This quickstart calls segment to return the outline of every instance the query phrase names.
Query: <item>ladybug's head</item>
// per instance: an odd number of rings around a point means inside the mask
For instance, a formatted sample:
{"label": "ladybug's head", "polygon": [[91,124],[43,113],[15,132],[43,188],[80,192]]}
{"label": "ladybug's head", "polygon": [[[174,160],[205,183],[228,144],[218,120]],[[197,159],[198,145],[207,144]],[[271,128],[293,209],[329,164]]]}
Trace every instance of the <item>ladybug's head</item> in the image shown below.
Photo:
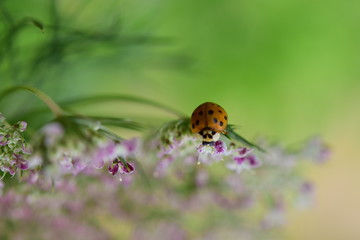
{"label": "ladybug's head", "polygon": [[215,143],[220,137],[220,133],[217,132],[212,130],[213,129],[204,129],[199,132],[199,133],[202,138],[202,144],[205,145],[210,145],[210,146],[214,145],[214,141]]}

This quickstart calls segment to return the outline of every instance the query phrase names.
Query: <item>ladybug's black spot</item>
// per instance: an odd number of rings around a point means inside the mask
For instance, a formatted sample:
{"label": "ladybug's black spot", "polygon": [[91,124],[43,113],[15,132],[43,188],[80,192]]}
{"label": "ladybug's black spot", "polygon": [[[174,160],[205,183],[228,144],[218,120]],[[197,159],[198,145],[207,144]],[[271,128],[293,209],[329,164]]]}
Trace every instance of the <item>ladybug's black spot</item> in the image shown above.
{"label": "ladybug's black spot", "polygon": [[222,113],[222,111],[220,110],[217,111],[220,113]]}
{"label": "ladybug's black spot", "polygon": [[198,126],[200,122],[198,121],[200,120],[196,120],[196,125]]}
{"label": "ladybug's black spot", "polygon": [[213,118],[213,122],[216,124],[218,122],[217,118]]}
{"label": "ladybug's black spot", "polygon": [[225,120],[227,120],[227,116],[225,116]]}
{"label": "ladybug's black spot", "polygon": [[194,123],[193,125],[192,123],[192,129],[196,128],[195,127]]}
{"label": "ladybug's black spot", "polygon": [[211,133],[212,135],[216,135],[214,134],[217,132],[213,131]]}
{"label": "ladybug's black spot", "polygon": [[223,122],[221,120],[219,124],[221,125],[219,126],[223,126]]}
{"label": "ladybug's black spot", "polygon": [[203,111],[200,111],[199,114],[201,117],[203,115]]}
{"label": "ladybug's black spot", "polygon": [[215,112],[213,110],[209,110],[208,113],[210,115],[211,115]]}

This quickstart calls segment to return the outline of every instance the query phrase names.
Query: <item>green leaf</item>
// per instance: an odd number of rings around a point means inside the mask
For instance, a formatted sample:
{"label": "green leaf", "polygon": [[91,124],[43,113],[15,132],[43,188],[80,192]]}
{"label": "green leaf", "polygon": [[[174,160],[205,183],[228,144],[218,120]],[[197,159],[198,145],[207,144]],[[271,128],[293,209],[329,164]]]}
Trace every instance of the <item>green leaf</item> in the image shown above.
{"label": "green leaf", "polygon": [[56,117],[64,116],[64,112],[58,104],[45,93],[38,89],[34,87],[25,85],[18,85],[9,88],[0,93],[0,101],[6,96],[14,92],[19,91],[26,91],[31,93],[41,100],[41,101],[47,105],[47,106],[53,113]]}
{"label": "green leaf", "polygon": [[228,139],[233,140],[240,142],[245,145],[252,148],[255,148],[262,152],[265,152],[265,150],[255,144],[250,142],[240,135],[235,132],[235,128],[234,125],[228,125],[226,130],[227,132],[228,133],[224,135],[228,138]]}
{"label": "green leaf", "polygon": [[139,131],[144,129],[145,127],[141,124],[126,118],[107,117],[87,116],[80,116],[74,115],[76,116],[67,116],[67,118],[71,119],[79,123],[87,126],[96,128],[97,127],[102,128],[105,126],[103,125],[113,126],[135,130]]}
{"label": "green leaf", "polygon": [[131,102],[144,104],[152,106],[161,109],[174,115],[180,117],[184,117],[186,116],[182,113],[170,107],[152,100],[147,99],[129,95],[101,95],[97,96],[81,97],[80,98],[69,100],[60,104],[62,106],[67,106],[77,104],[95,103],[107,101],[127,101]]}
{"label": "green leaf", "polygon": [[133,130],[139,130],[137,131],[144,130],[145,127],[141,124],[137,122],[133,121],[129,119],[124,118],[108,117],[94,117],[92,116],[88,118],[90,118],[101,123],[102,125],[106,125],[119,127],[126,128]]}
{"label": "green leaf", "polygon": [[40,21],[32,17],[26,17],[22,19],[22,22],[25,23],[30,23],[32,24],[36,27],[40,29],[42,33],[43,32],[44,33],[45,32],[44,29],[44,24]]}
{"label": "green leaf", "polygon": [[102,127],[103,128],[98,129],[98,133],[99,132],[103,134],[109,138],[116,141],[120,141],[118,142],[125,140],[116,134],[112,132],[106,128]]}

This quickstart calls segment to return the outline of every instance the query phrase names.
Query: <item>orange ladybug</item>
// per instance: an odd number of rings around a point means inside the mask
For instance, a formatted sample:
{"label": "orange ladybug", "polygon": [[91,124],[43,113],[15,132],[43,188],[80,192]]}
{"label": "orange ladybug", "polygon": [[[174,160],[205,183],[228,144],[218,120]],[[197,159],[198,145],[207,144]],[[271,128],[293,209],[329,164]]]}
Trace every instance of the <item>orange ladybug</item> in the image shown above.
{"label": "orange ladybug", "polygon": [[228,121],[228,117],[226,111],[222,107],[217,104],[210,102],[205,102],[197,107],[193,112],[191,117],[190,126],[192,132],[197,133],[201,136],[203,141],[202,144],[205,145],[213,145],[215,141],[217,141],[220,137],[220,133],[226,133],[225,129],[226,129]]}

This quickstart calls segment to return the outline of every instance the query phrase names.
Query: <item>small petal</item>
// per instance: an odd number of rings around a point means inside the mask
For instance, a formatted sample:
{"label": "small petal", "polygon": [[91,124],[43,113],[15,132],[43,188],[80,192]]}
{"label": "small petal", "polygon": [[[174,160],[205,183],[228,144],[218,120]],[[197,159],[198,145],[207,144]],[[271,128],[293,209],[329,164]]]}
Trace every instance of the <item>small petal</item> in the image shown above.
{"label": "small petal", "polygon": [[100,169],[103,168],[103,167],[105,164],[104,160],[99,158],[95,158],[97,159],[94,159],[93,164],[94,168]]}
{"label": "small petal", "polygon": [[215,142],[214,145],[215,152],[213,153],[218,154],[222,154],[226,153],[227,149],[227,147],[225,143],[223,141],[219,140]]}
{"label": "small petal", "polygon": [[28,159],[29,167],[30,168],[36,168],[36,167],[41,165],[43,162],[43,160],[41,156],[39,155],[41,154],[36,154],[32,156],[31,156],[29,160]]}
{"label": "small petal", "polygon": [[245,161],[245,157],[241,157],[237,156],[235,158],[234,156],[234,161],[238,164],[240,165],[241,164]]}
{"label": "small petal", "polygon": [[17,127],[19,128],[20,132],[24,132],[25,131],[27,127],[27,123],[25,121],[21,121],[17,123]]}
{"label": "small petal", "polygon": [[314,187],[312,183],[310,182],[305,182],[301,184],[300,188],[300,192],[303,194],[312,194],[314,190]]}
{"label": "small petal", "polygon": [[250,154],[252,155],[249,155],[245,157],[247,161],[250,165],[252,167],[256,167],[260,166],[260,161],[255,157],[257,156]]}
{"label": "small petal", "polygon": [[129,155],[130,154],[134,153],[137,148],[138,144],[138,139],[134,138],[132,139],[123,141],[121,144],[125,147],[127,151]]}
{"label": "small petal", "polygon": [[108,168],[109,173],[113,175],[115,175],[119,170],[119,165],[117,162],[116,164],[112,166],[110,165]]}
{"label": "small petal", "polygon": [[240,156],[245,156],[249,153],[253,151],[253,149],[251,149],[244,147],[242,147],[238,149],[237,150]]}
{"label": "small petal", "polygon": [[20,165],[20,169],[23,170],[27,170],[29,167],[28,163],[24,160],[24,162],[21,162]]}
{"label": "small petal", "polygon": [[121,162],[120,161],[121,169],[126,173],[132,173],[135,169],[133,165],[128,162],[127,161],[125,165]]}
{"label": "small petal", "polygon": [[86,167],[87,166],[86,163],[81,160],[82,159],[77,158],[73,160],[73,165],[74,169],[73,174],[77,174],[83,171]]}

